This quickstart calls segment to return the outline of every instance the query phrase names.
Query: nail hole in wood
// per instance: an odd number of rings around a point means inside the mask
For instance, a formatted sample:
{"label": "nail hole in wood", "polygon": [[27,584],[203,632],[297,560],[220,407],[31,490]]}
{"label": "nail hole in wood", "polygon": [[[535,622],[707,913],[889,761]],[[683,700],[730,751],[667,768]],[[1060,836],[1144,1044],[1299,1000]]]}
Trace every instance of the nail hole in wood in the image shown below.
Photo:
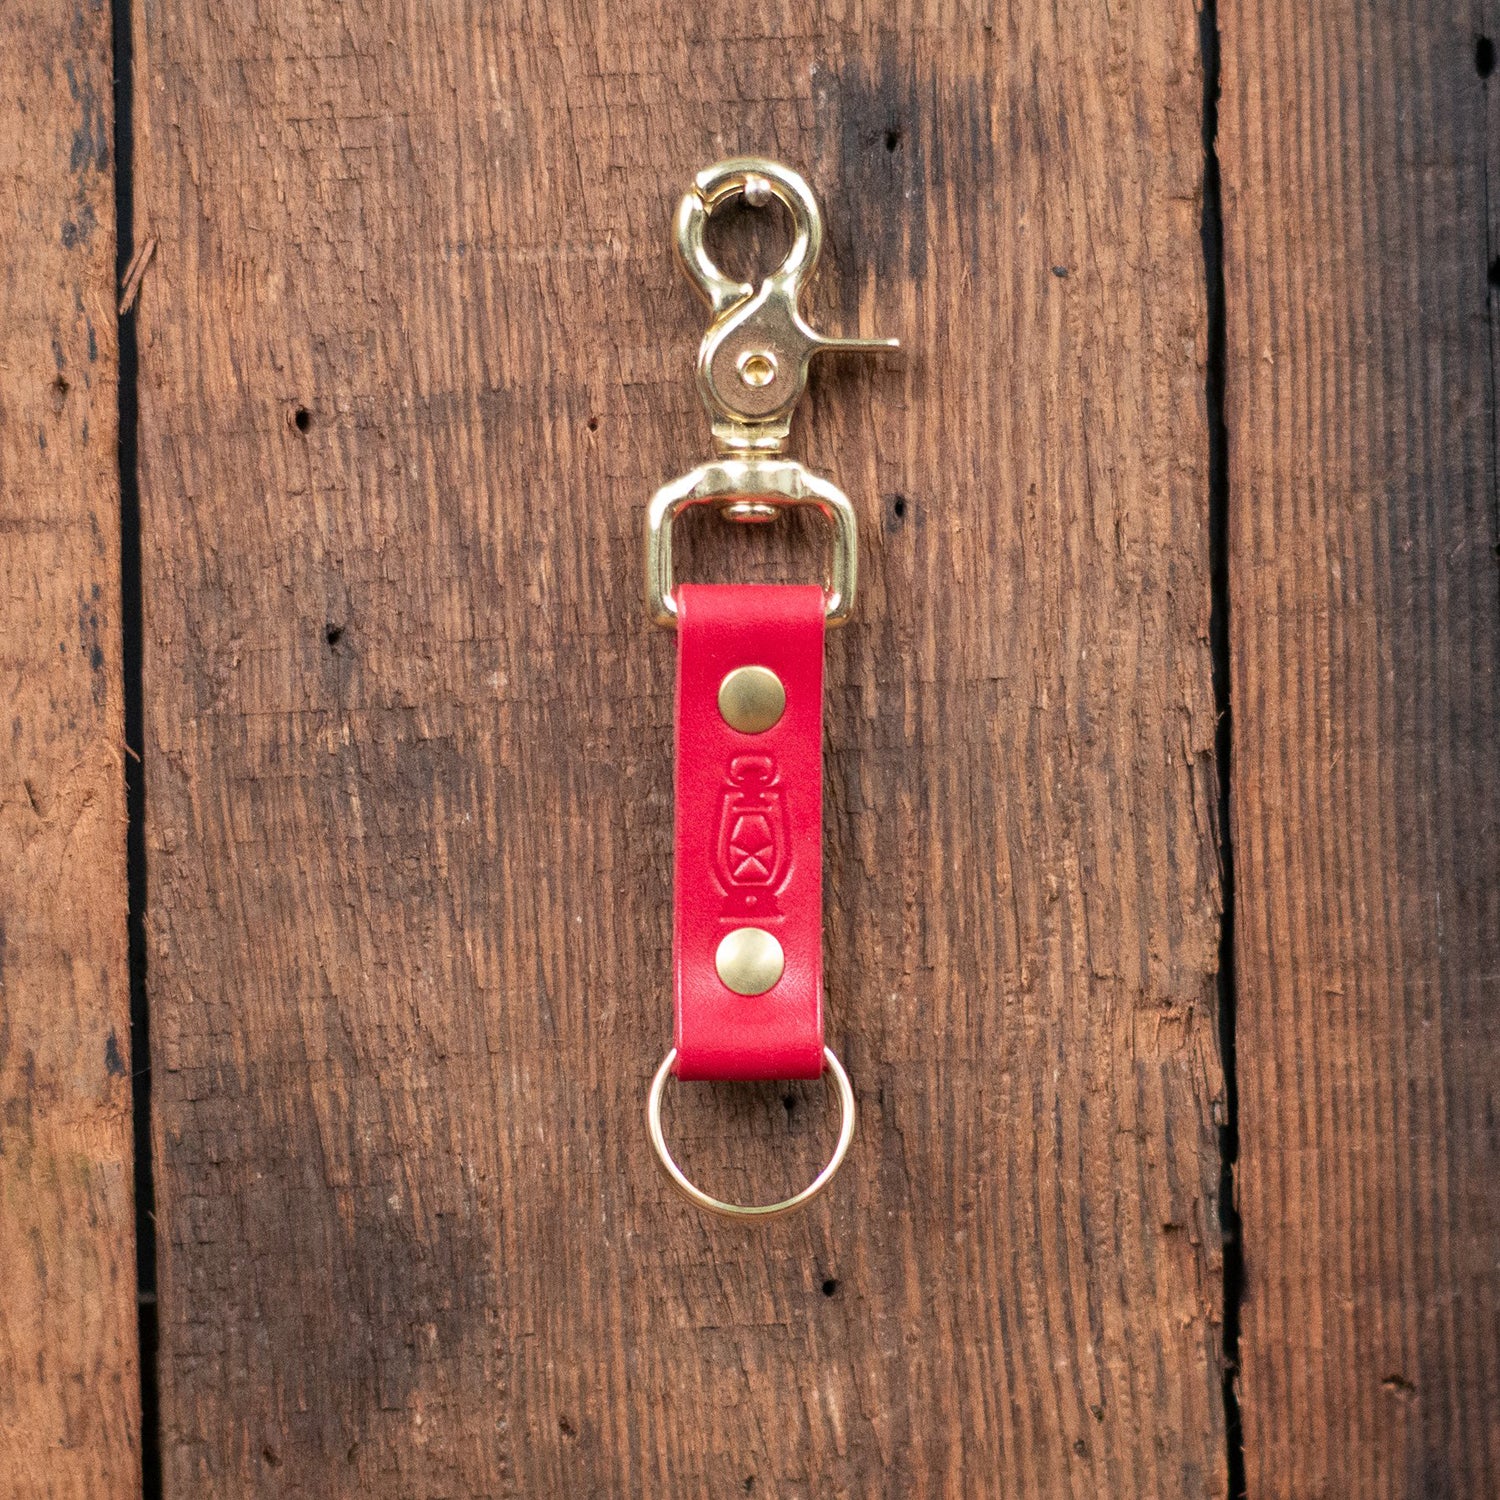
{"label": "nail hole in wood", "polygon": [[330,647],[336,647],[344,635],[344,627],[330,622],[325,628],[325,640]]}
{"label": "nail hole in wood", "polygon": [[596,416],[591,416],[587,422],[587,427],[590,432],[597,432],[599,425],[599,418]]}
{"label": "nail hole in wood", "polygon": [[835,1296],[839,1287],[839,1283],[837,1279],[833,1278],[827,1278],[822,1283],[822,1294],[827,1298],[831,1298]]}
{"label": "nail hole in wood", "polygon": [[299,406],[294,410],[293,424],[299,432],[306,433],[311,427],[311,414],[307,408]]}
{"label": "nail hole in wood", "polygon": [[1494,73],[1497,59],[1495,42],[1487,36],[1481,36],[1476,39],[1474,55],[1476,71],[1481,78],[1488,78]]}
{"label": "nail hole in wood", "polygon": [[899,147],[902,140],[902,135],[899,127],[893,127],[886,130],[884,137],[885,150],[893,154]]}

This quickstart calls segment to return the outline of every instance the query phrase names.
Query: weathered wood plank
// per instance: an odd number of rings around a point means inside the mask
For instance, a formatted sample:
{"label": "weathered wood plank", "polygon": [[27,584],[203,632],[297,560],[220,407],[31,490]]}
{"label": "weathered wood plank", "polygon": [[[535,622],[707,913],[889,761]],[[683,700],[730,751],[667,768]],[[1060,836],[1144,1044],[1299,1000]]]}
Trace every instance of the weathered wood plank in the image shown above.
{"label": "weathered wood plank", "polygon": [[[164,0],[139,14],[138,216],[161,244],[141,296],[153,1022],[160,1179],[164,1463],[169,1495],[1222,1495],[1214,981],[1218,924],[1208,620],[1198,35],[1193,6],[1020,5],[992,26],[921,6],[898,34],[876,8],[772,4],[739,21],[700,6],[199,5]],[[798,445],[857,497],[867,563],[858,618],[829,649],[829,1035],[850,1065],[865,1108],[853,1159],[826,1203],[757,1235],[705,1224],[658,1180],[642,1133],[642,1094],[668,1037],[671,639],[644,622],[638,543],[648,493],[704,454],[707,430],[689,375],[703,314],[668,254],[671,208],[698,166],[752,148],[807,169],[833,225],[818,310],[826,326],[901,334],[908,362],[822,372]],[[679,1091],[672,1130],[705,1182],[772,1191],[809,1168],[830,1132],[820,1090]],[[730,534],[709,519],[690,565],[700,577],[809,573],[816,534]]]}
{"label": "weathered wood plank", "polygon": [[106,1500],[139,1494],[139,1466],[122,733],[114,263],[110,17],[107,5],[20,0],[0,10],[0,690],[7,728],[0,763],[0,1326],[0,1494]]}
{"label": "weathered wood plank", "polygon": [[1221,5],[1231,523],[1240,1175],[1246,1266],[1241,1395],[1251,1496],[1463,1497],[1500,1494],[1500,1139],[1496,1126],[1500,1064],[1500,598],[1496,538],[1493,221],[1497,101],[1473,19],[1496,8],[1225,3]]}

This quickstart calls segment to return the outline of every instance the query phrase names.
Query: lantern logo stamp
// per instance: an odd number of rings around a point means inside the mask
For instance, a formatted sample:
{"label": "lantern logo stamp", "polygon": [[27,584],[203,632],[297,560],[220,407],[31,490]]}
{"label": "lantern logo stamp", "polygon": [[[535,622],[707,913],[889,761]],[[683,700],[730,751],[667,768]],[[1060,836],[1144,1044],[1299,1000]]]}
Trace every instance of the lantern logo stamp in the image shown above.
{"label": "lantern logo stamp", "polygon": [[714,861],[715,874],[726,898],[724,918],[737,921],[752,916],[758,921],[781,916],[775,899],[791,872],[790,847],[785,804],[774,759],[766,755],[742,755],[730,760],[721,797]]}

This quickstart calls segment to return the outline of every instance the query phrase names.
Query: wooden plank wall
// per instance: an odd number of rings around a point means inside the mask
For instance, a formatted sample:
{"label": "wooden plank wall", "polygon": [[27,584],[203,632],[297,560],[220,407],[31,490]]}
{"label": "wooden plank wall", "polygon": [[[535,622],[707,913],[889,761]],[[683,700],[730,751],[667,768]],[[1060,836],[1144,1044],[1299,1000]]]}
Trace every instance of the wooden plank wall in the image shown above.
{"label": "wooden plank wall", "polygon": [[0,757],[0,1413],[0,1495],[117,1500],[140,1493],[140,1432],[136,1329],[123,769],[111,52],[109,8],[17,0],[0,11],[0,700],[4,704]]}
{"label": "wooden plank wall", "polygon": [[1500,1003],[1500,642],[1494,316],[1500,268],[1495,196],[1497,7],[1225,2],[1222,126],[1226,260],[1234,731],[1232,821],[1237,862],[1237,1045],[1245,1270],[1241,1396],[1250,1495],[1462,1498],[1500,1494]]}
{"label": "wooden plank wall", "polygon": [[[1210,685],[1198,23],[1191,3],[1109,10],[1077,0],[968,20],[930,4],[892,30],[883,7],[583,5],[215,6],[167,0],[136,12],[138,232],[161,237],[140,301],[151,956],[159,1216],[163,1463],[169,1495],[1223,1495],[1214,978],[1219,915]],[[668,1038],[671,638],[644,621],[638,545],[647,496],[707,451],[690,373],[704,314],[669,253],[673,205],[698,166],[752,148],[802,165],[825,199],[832,231],[816,309],[826,327],[899,333],[910,359],[823,372],[798,447],[856,497],[865,542],[862,603],[828,654],[828,938],[832,1031],[865,1106],[854,1157],[825,1202],[760,1234],[704,1222],[661,1182],[642,1136],[642,1096]],[[672,1129],[704,1180],[749,1193],[811,1170],[831,1131],[821,1090],[682,1091]],[[817,535],[729,535],[709,518],[689,567],[700,576],[808,575]]]}
{"label": "wooden plank wall", "polygon": [[[132,38],[134,241],[159,241],[138,302],[149,936],[159,1220],[161,1455],[165,1496],[1227,1496],[1239,1466],[1255,1500],[1464,1500],[1500,1492],[1500,1008],[1500,477],[1496,449],[1496,7],[1220,2],[993,8],[691,5],[117,1]],[[115,1499],[143,1491],[133,1271],[109,7],[24,0],[0,13],[0,667],[11,727],[0,789],[0,1494]],[[826,838],[831,1029],[864,1109],[850,1164],[813,1212],[749,1234],[704,1221],[671,1196],[646,1155],[640,1101],[668,1035],[671,639],[643,619],[638,544],[645,498],[707,449],[689,369],[704,315],[669,255],[669,213],[697,166],[748,149],[806,169],[831,221],[813,319],[831,330],[901,335],[907,358],[820,371],[795,446],[855,498],[865,563],[856,621],[829,643]],[[744,1195],[788,1189],[813,1169],[834,1125],[821,1089],[675,1090],[671,1133],[703,1181]],[[1219,1190],[1227,1089],[1216,1044],[1222,897],[1210,632],[1213,516],[1225,523],[1234,961],[1226,980],[1238,1110],[1237,1368],[1226,1368]],[[733,535],[710,518],[684,537],[689,577],[807,577],[820,539],[812,527]],[[718,247],[750,270],[777,238],[744,214]],[[1221,354],[1227,464],[1210,464]]]}

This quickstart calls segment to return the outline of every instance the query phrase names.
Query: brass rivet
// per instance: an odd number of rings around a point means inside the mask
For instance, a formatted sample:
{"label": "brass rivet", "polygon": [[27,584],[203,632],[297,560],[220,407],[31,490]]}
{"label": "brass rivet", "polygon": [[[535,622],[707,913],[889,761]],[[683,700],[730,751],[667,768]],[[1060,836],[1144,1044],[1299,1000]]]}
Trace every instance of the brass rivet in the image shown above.
{"label": "brass rivet", "polygon": [[775,377],[778,365],[775,354],[770,351],[748,350],[741,353],[736,362],[736,368],[744,384],[753,389],[765,388]]}
{"label": "brass rivet", "polygon": [[784,954],[781,944],[771,933],[757,927],[742,927],[732,931],[723,938],[717,948],[715,964],[718,975],[727,988],[743,996],[759,995],[771,989],[781,978],[784,968]]}
{"label": "brass rivet", "polygon": [[778,676],[765,666],[752,665],[734,669],[723,679],[718,692],[718,705],[721,716],[730,727],[747,734],[757,734],[768,730],[780,720],[785,709],[786,699],[785,690]]}

